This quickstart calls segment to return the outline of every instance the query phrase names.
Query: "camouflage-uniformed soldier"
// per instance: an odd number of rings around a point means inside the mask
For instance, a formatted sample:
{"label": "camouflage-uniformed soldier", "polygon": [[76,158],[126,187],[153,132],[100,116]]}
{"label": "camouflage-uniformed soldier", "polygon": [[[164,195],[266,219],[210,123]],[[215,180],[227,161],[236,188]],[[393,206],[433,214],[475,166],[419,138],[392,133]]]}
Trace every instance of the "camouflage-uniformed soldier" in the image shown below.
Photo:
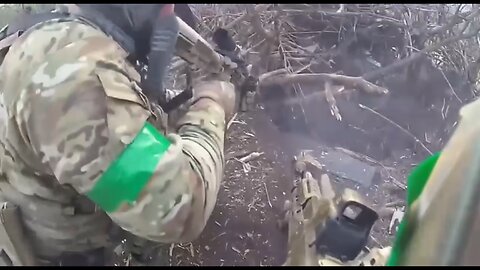
{"label": "camouflage-uniformed soldier", "polygon": [[[225,124],[233,113],[235,101],[234,87],[228,82],[219,79],[200,83],[194,87],[194,97],[189,110],[169,132],[164,124],[165,114],[146,97],[142,88],[145,84],[129,59],[132,55],[113,32],[121,31],[134,41],[137,58],[146,58],[149,48],[141,48],[147,34],[158,42],[165,42],[162,36],[155,36],[157,16],[169,13],[169,5],[103,5],[86,5],[77,10],[81,16],[85,10],[96,11],[95,17],[112,21],[117,28],[113,30],[98,26],[94,17],[71,16],[40,23],[26,31],[11,47],[0,69],[1,113],[5,119],[0,124],[0,189],[2,198],[20,209],[22,222],[37,259],[58,263],[58,258],[65,254],[83,253],[107,247],[110,243],[109,233],[114,224],[135,235],[156,242],[179,242],[193,240],[201,233],[214,207],[223,172]],[[157,65],[150,49],[149,68]],[[15,263],[19,251],[10,251],[10,259]],[[109,17],[105,10],[115,10],[116,17]]]}

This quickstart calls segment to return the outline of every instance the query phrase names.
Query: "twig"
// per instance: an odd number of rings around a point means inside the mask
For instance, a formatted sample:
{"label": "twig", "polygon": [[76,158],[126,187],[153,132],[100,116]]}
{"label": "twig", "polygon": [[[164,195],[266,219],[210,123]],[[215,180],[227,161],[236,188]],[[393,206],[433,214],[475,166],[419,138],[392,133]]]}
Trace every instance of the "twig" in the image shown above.
{"label": "twig", "polygon": [[241,251],[236,248],[233,246],[231,246],[231,249],[237,253],[242,256],[242,255]]}
{"label": "twig", "polygon": [[411,137],[417,142],[431,155],[433,154],[417,137],[401,126],[385,116],[366,106],[362,104],[358,104],[360,108],[365,109],[371,112],[387,121],[398,128]]}
{"label": "twig", "polygon": [[255,159],[263,155],[265,153],[263,152],[253,152],[249,154],[248,155],[238,159],[240,160],[238,161],[245,163],[246,163]]}
{"label": "twig", "polygon": [[387,168],[382,163],[378,162],[377,164],[381,166],[385,171],[388,175],[388,178],[391,179],[392,183],[399,188],[403,190],[405,190],[407,189],[407,185],[404,184],[399,181],[392,176]]}
{"label": "twig", "polygon": [[224,26],[224,29],[228,30],[233,28],[236,25],[242,21],[248,20],[250,16],[250,14],[245,13],[243,14],[232,21],[228,24]]}
{"label": "twig", "polygon": [[175,245],[173,242],[170,246],[169,251],[169,256],[172,257],[173,256],[173,252]]}
{"label": "twig", "polygon": [[247,53],[252,53],[252,52],[257,50],[266,40],[264,37],[263,39],[254,45],[253,45],[246,50]]}
{"label": "twig", "polygon": [[341,117],[340,111],[337,105],[336,106],[336,101],[333,94],[331,89],[332,87],[330,81],[326,81],[324,84],[326,100],[327,102],[330,106],[330,110],[331,114],[335,117],[337,121],[341,121],[342,119],[342,115]]}
{"label": "twig", "polygon": [[375,242],[375,244],[381,248],[383,248],[383,244],[382,246],[379,241],[372,235],[370,235],[371,239]]}
{"label": "twig", "polygon": [[265,190],[268,203],[271,209],[272,208],[273,208],[272,204],[271,203],[267,187],[264,181],[263,183]]}
{"label": "twig", "polygon": [[192,258],[195,257],[194,249],[193,248],[193,244],[190,242],[189,248],[190,254]]}
{"label": "twig", "polygon": [[403,190],[406,190],[407,188],[408,187],[404,184],[400,182],[391,176],[390,175],[392,183],[398,187]]}
{"label": "twig", "polygon": [[[407,27],[405,33],[405,34],[408,38],[409,45],[410,49],[410,54],[411,54],[414,48],[410,31],[409,28],[411,27]],[[404,23],[408,26],[410,24],[406,17],[406,16],[403,12],[402,14],[404,21]],[[409,19],[411,19],[410,17]],[[408,8],[407,9],[408,11]]]}
{"label": "twig", "polygon": [[209,242],[212,242],[218,238],[224,235],[226,235],[226,232],[223,232],[218,235],[210,239]]}
{"label": "twig", "polygon": [[234,121],[237,115],[237,113],[235,113],[232,118],[231,118],[227,124],[226,130],[227,129],[228,130],[229,129],[231,125]]}
{"label": "twig", "polygon": [[247,212],[248,212],[252,211],[250,210],[256,207],[255,206],[256,202],[259,200],[256,196],[248,206],[248,208]]}
{"label": "twig", "polygon": [[254,134],[249,132],[245,132],[245,136],[246,135],[253,138],[254,137],[256,136]]}
{"label": "twig", "polygon": [[246,174],[247,173],[251,171],[251,167],[254,167],[252,166],[246,162],[244,162],[237,158],[235,158],[233,159],[241,163],[242,165],[243,170]]}
{"label": "twig", "polygon": [[294,74],[299,74],[304,71],[308,69],[309,70],[312,65],[312,63],[309,63],[309,64],[305,66],[297,71],[294,72]]}
{"label": "twig", "polygon": [[446,76],[442,69],[439,69],[442,75],[449,86],[449,87],[451,90],[453,94],[456,98],[461,105],[462,103],[462,102],[460,98],[458,96],[450,82]]}
{"label": "twig", "polygon": [[244,157],[251,153],[252,153],[252,152],[248,150],[245,150],[243,151],[238,152],[240,153],[236,152],[238,153],[232,152],[230,152],[225,155],[225,158],[226,160],[234,158],[240,159],[238,158]]}

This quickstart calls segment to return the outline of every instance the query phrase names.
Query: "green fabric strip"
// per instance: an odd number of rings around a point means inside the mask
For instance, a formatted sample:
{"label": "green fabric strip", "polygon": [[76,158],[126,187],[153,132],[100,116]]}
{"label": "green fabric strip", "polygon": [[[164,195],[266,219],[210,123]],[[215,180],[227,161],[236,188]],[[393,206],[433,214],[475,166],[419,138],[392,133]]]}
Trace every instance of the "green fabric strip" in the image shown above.
{"label": "green fabric strip", "polygon": [[404,218],[399,226],[396,238],[393,246],[392,251],[387,263],[387,266],[398,266],[402,259],[403,252],[407,245],[413,228],[408,222],[409,208],[422,192],[431,174],[440,155],[440,153],[436,153],[423,161],[412,171],[408,178],[407,201],[407,210]]}
{"label": "green fabric strip", "polygon": [[169,140],[155,129],[150,123],[146,123],[132,143],[128,145],[116,160],[110,164],[110,165],[90,191],[86,195],[100,207],[107,212],[112,212],[118,209],[123,203],[134,204],[143,189],[150,179],[158,163],[165,153],[171,144]]}

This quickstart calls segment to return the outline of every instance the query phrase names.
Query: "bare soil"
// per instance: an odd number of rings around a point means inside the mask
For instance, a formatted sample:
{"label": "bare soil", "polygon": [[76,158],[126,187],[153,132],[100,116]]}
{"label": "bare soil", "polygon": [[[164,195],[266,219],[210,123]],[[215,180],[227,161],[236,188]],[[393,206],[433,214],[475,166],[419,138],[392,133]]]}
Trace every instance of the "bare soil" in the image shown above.
{"label": "bare soil", "polygon": [[251,129],[253,117],[251,113],[247,114],[240,114],[233,123],[229,131],[226,148],[226,171],[215,209],[204,231],[198,240],[192,243],[173,245],[169,248],[172,252],[168,256],[170,265],[254,266],[263,265],[282,265],[286,252],[286,237],[277,226],[277,222],[281,217],[281,212],[289,184],[288,167],[282,166],[264,154],[248,163],[250,172],[238,159],[252,152],[261,152],[265,150],[257,141],[255,131]]}
{"label": "bare soil", "polygon": [[[163,247],[162,258],[154,264],[163,265],[257,266],[262,265],[280,265],[284,263],[287,251],[287,238],[277,225],[283,214],[282,210],[293,180],[292,159],[300,150],[314,150],[318,158],[324,150],[339,147],[363,157],[362,161],[378,171],[378,175],[368,186],[362,185],[352,179],[345,179],[334,175],[330,175],[337,193],[348,187],[359,191],[369,205],[379,213],[380,218],[372,230],[368,246],[386,246],[391,244],[396,232],[396,226],[389,230],[390,221],[394,210],[405,205],[406,177],[413,167],[432,152],[440,150],[448,139],[456,124],[459,108],[470,98],[471,92],[461,79],[454,77],[449,81],[461,99],[452,98],[451,88],[433,72],[431,77],[418,81],[394,77],[383,82],[391,93],[378,97],[355,94],[347,97],[337,97],[337,104],[343,117],[342,121],[337,121],[330,113],[328,105],[324,99],[307,97],[319,89],[304,89],[305,100],[293,104],[289,98],[279,92],[269,95],[265,88],[255,111],[239,114],[229,130],[226,148],[226,162],[225,175],[216,206],[208,223],[200,238],[192,243],[180,244]],[[263,154],[245,165],[238,159],[252,152],[258,152]],[[360,108],[360,103],[376,111],[378,115]],[[419,145],[415,138],[424,144],[428,151]],[[284,89],[269,89],[284,93]],[[408,131],[404,133],[399,126]],[[384,119],[389,118],[394,124]]]}
{"label": "bare soil", "polygon": [[[172,245],[164,253],[168,258],[168,265],[252,266],[265,265],[280,265],[284,263],[287,251],[287,235],[278,228],[278,222],[282,217],[283,204],[287,197],[293,181],[293,172],[291,166],[294,151],[298,151],[302,148],[320,144],[295,134],[282,135],[260,107],[257,111],[239,115],[230,128],[226,150],[227,159],[225,178],[220,191],[217,205],[204,231],[198,240],[191,243]],[[395,170],[384,169],[379,183],[368,189],[363,189],[353,182],[346,182],[333,177],[336,190],[340,191],[345,187],[355,188],[371,199],[373,209],[380,210],[387,202],[399,205],[403,203],[404,192],[387,180],[393,174],[400,182],[404,182],[404,174]],[[387,230],[392,212],[386,212],[373,229],[369,246],[385,246],[391,242],[392,237]],[[259,158],[249,162],[250,171],[246,171],[238,158],[252,152],[264,152]],[[309,143],[297,144],[298,139]]]}

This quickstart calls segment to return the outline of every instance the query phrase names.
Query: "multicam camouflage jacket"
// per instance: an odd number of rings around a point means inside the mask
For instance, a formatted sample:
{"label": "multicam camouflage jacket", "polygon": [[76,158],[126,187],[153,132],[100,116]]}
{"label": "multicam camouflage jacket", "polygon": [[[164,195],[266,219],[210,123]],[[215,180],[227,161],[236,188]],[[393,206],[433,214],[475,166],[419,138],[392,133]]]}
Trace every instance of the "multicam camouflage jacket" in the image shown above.
{"label": "multicam camouflage jacket", "polygon": [[32,27],[14,43],[0,68],[0,114],[3,118],[0,124],[0,196],[20,207],[25,227],[37,254],[41,257],[54,257],[65,251],[81,251],[108,245],[107,232],[113,223],[138,236],[157,242],[180,242],[195,239],[203,229],[214,207],[224,167],[224,153],[225,112],[219,105],[210,99],[201,99],[172,127],[175,133],[167,133],[161,112],[153,108],[142,94],[139,86],[140,75],[126,59],[128,53],[109,37],[94,26],[75,19],[55,19]]}

